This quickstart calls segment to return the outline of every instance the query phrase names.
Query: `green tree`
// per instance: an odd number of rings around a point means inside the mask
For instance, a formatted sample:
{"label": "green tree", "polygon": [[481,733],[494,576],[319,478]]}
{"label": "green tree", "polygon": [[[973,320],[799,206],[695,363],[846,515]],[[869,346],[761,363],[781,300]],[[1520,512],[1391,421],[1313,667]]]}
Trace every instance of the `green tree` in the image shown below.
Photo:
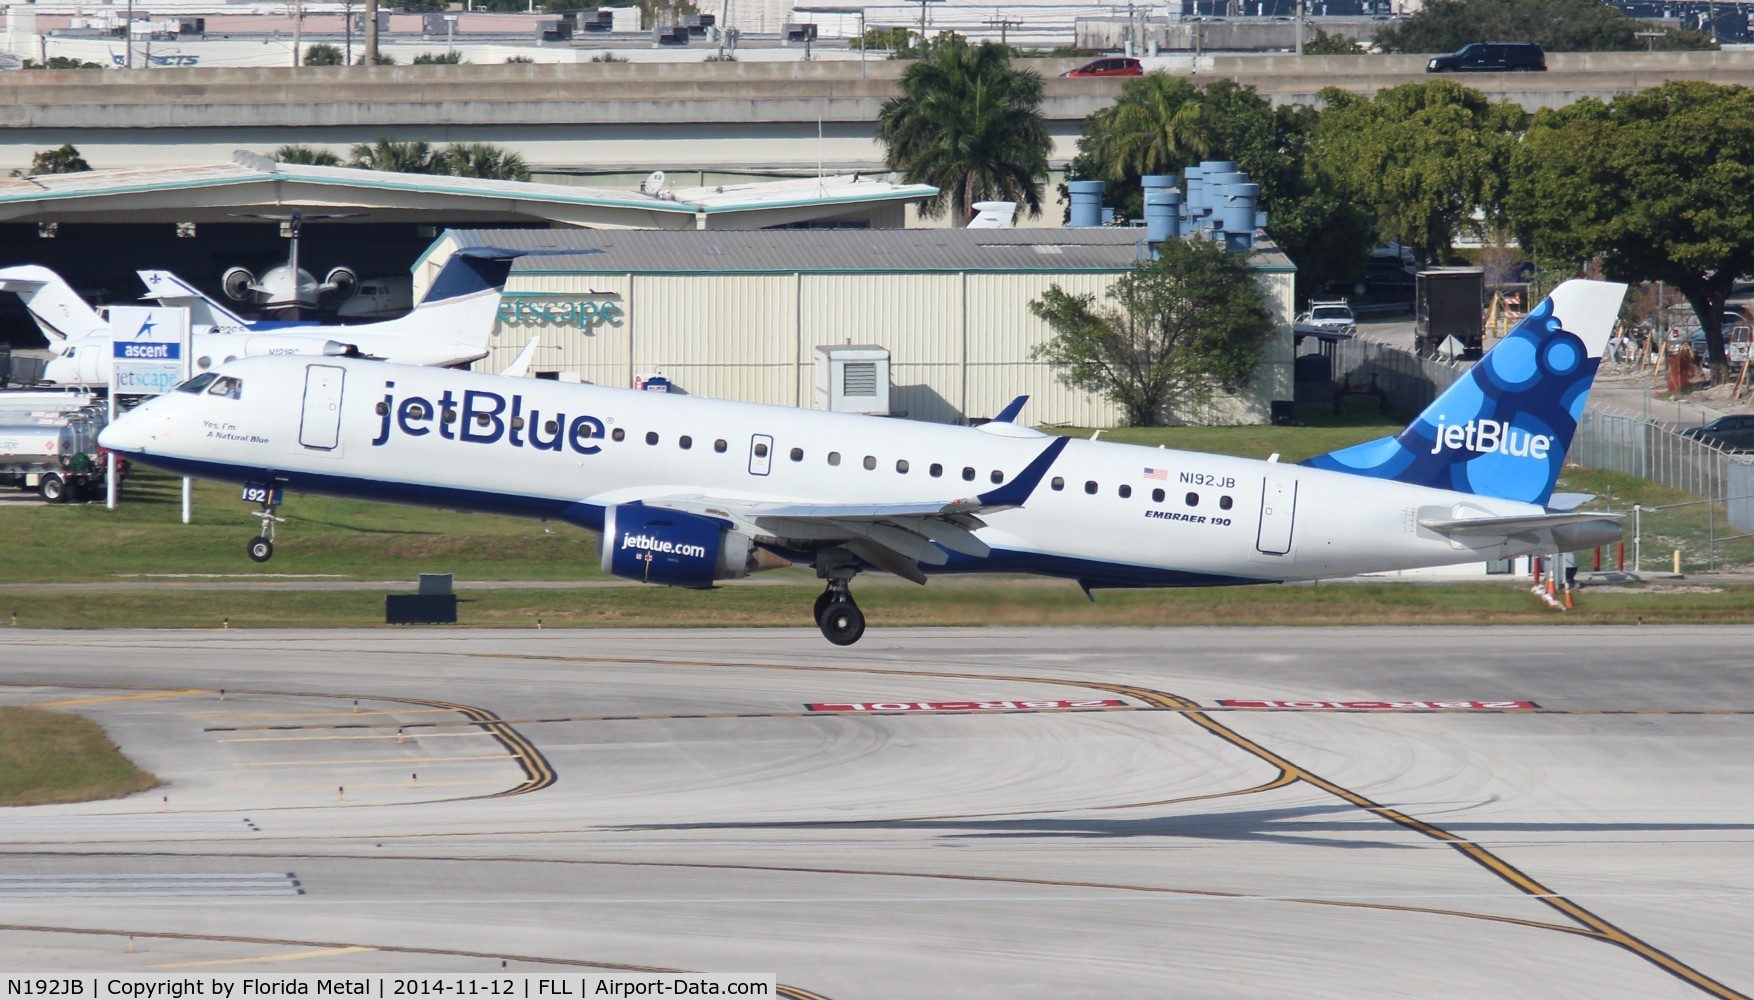
{"label": "green tree", "polygon": [[441,156],[425,140],[401,141],[382,138],[371,144],[362,143],[352,146],[347,166],[383,171],[419,174],[441,174],[446,172]]}
{"label": "green tree", "polygon": [[33,175],[74,173],[90,171],[92,168],[75,147],[70,144],[65,144],[58,148],[38,151],[33,156],[28,174]]}
{"label": "green tree", "polygon": [[1712,367],[1721,381],[1729,369],[1720,327],[1725,300],[1738,276],[1754,271],[1754,90],[1695,81],[1677,81],[1603,103],[1593,98],[1538,113],[1511,162],[1510,218],[1520,242],[1541,261],[1577,267],[1598,257],[1607,276],[1618,281],[1664,281],[1685,296],[1705,330]]}
{"label": "green tree", "polygon": [[342,166],[342,160],[334,153],[296,144],[279,146],[269,156],[274,160],[281,163],[322,166]]}
{"label": "green tree", "polygon": [[533,64],[536,60],[527,56],[514,54],[505,58],[504,62],[507,64]]}
{"label": "green tree", "polygon": [[1305,42],[1302,51],[1306,55],[1353,55],[1362,54],[1365,50],[1357,38],[1340,33],[1330,34],[1318,27],[1313,38]]}
{"label": "green tree", "polygon": [[462,63],[461,54],[453,51],[442,54],[423,53],[413,58],[412,65],[424,65],[439,64],[454,65]]}
{"label": "green tree", "polygon": [[39,63],[31,59],[23,60],[22,69],[48,69],[55,70],[78,69],[102,69],[106,68],[103,64],[64,56],[53,56],[48,59],[46,63]]}
{"label": "green tree", "polygon": [[[1424,4],[1414,15],[1377,33],[1374,40],[1380,50],[1392,53],[1437,53],[1453,51],[1471,42],[1500,40],[1536,42],[1550,52],[1591,51],[1625,51],[1646,47],[1633,33],[1651,27],[1598,0],[1438,0]],[[1675,46],[1714,47],[1704,36],[1689,32],[1689,39],[1676,32]]]}
{"label": "green tree", "polygon": [[1450,259],[1453,241],[1471,215],[1482,211],[1490,225],[1501,219],[1509,159],[1528,117],[1519,106],[1492,102],[1480,92],[1443,78],[1385,89],[1369,99],[1335,88],[1325,88],[1320,96],[1327,106],[1319,118],[1313,150],[1318,169],[1334,183],[1339,193],[1357,200],[1373,215],[1378,235],[1427,248],[1441,259]]}
{"label": "green tree", "polygon": [[318,43],[308,46],[304,51],[303,66],[339,66],[344,64],[344,57],[340,48],[334,45],[326,43]]}
{"label": "green tree", "polygon": [[1159,426],[1172,408],[1204,405],[1216,391],[1236,391],[1250,382],[1274,327],[1264,293],[1245,259],[1207,240],[1165,240],[1158,259],[1140,262],[1115,282],[1101,306],[1093,295],[1068,293],[1055,284],[1029,307],[1053,329],[1055,335],[1031,352],[1035,358],[1053,363],[1066,384],[1101,394],[1123,408],[1131,426]]}
{"label": "green tree", "polygon": [[903,26],[892,28],[873,28],[867,29],[861,39],[854,40],[850,47],[856,50],[886,50],[893,53],[913,48],[918,35]]}
{"label": "green tree", "polygon": [[1012,67],[1007,49],[991,42],[972,47],[962,40],[927,45],[928,55],[906,70],[901,81],[902,96],[886,101],[880,112],[877,136],[886,149],[886,163],[912,183],[930,183],[940,188],[940,196],[927,206],[925,215],[935,216],[949,209],[961,224],[974,217],[973,203],[988,199],[1011,200],[1026,206],[1032,218],[1041,215],[1041,184],[1048,172],[1047,156],[1053,144],[1041,111],[1042,85],[1039,75]]}
{"label": "green tree", "polygon": [[394,56],[389,54],[380,52],[375,55],[370,55],[362,54],[356,62],[356,65],[395,65],[396,61]]}
{"label": "green tree", "polygon": [[445,147],[440,156],[445,172],[455,176],[487,179],[529,181],[529,169],[521,155],[487,143],[454,143]]}

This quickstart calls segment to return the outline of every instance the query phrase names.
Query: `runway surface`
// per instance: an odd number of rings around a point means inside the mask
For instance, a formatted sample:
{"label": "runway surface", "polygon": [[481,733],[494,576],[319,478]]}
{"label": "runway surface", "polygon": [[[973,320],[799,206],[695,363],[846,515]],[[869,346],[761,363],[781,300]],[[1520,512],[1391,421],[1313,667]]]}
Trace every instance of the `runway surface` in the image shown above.
{"label": "runway surface", "polygon": [[[495,971],[569,967],[775,973],[789,997],[1739,997],[1754,991],[1754,668],[1754,627],[1707,628],[1175,630],[876,629],[844,651],[805,631],[0,632],[0,705],[45,705],[90,716],[165,786],[125,800],[0,811],[0,968],[17,971]],[[1397,703],[1474,701],[1486,707],[1423,708]],[[1224,701],[1308,703],[1290,709],[1226,705]]]}

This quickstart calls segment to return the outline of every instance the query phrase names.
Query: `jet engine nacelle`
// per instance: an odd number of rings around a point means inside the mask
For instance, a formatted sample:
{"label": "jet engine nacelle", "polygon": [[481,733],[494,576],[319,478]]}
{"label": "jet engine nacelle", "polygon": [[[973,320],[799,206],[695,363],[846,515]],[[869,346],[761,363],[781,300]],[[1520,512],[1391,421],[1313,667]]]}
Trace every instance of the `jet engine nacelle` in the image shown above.
{"label": "jet engine nacelle", "polygon": [[226,270],[222,277],[222,289],[227,297],[235,301],[248,301],[252,296],[251,286],[256,283],[254,274],[245,267],[233,267]]}
{"label": "jet engine nacelle", "polygon": [[746,577],[756,566],[755,549],[750,538],[709,518],[636,504],[610,506],[605,515],[601,564],[606,573],[643,582],[695,589],[710,589],[716,580]]}
{"label": "jet engine nacelle", "polygon": [[355,294],[359,286],[359,279],[357,275],[352,269],[345,267],[335,267],[328,272],[324,280],[324,287],[335,299],[347,299]]}

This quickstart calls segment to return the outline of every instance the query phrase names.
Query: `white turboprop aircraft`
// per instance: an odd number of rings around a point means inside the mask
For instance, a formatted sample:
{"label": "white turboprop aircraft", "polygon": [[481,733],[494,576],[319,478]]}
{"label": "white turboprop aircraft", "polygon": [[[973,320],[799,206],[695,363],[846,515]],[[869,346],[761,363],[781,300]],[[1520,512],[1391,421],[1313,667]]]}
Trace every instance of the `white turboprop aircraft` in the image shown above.
{"label": "white turboprop aircraft", "polygon": [[274,510],[285,488],[402,503],[560,519],[600,532],[603,570],[643,582],[698,588],[782,564],[810,565],[828,583],[815,608],[819,629],[835,644],[855,643],[866,627],[848,584],[861,569],[879,569],[923,583],[930,572],[1032,572],[1074,579],[1086,588],[1216,585],[1292,581],[1579,549],[1620,538],[1616,519],[1573,511],[1583,497],[1554,498],[1552,491],[1624,293],[1624,285],[1578,280],[1564,284],[1400,434],[1314,458],[1299,465],[1048,436],[1015,423],[1022,398],[986,425],[970,428],[352,360],[250,359],[223,366],[135,409],[104,430],[101,445],[140,463],[176,473],[242,483],[264,527],[248,548],[258,562],[271,557]]}
{"label": "white turboprop aircraft", "polygon": [[[421,303],[407,317],[352,326],[246,322],[167,271],[139,271],[150,292],[146,298],[191,310],[191,359],[196,372],[239,358],[275,355],[338,357],[364,356],[414,365],[457,366],[486,356],[498,313],[500,295],[514,250],[503,255],[456,255],[447,262]],[[61,385],[108,386],[114,348],[107,321],[51,270],[34,265],[0,269],[0,290],[18,294],[59,357],[49,360],[43,380]]]}

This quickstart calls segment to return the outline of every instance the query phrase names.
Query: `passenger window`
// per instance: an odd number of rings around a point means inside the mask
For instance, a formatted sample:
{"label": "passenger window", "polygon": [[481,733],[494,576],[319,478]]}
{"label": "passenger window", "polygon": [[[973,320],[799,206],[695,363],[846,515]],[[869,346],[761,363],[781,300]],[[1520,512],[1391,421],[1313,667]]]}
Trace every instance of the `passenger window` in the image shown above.
{"label": "passenger window", "polygon": [[441,421],[444,423],[452,423],[456,421],[458,416],[458,411],[451,409],[444,409],[441,414]]}
{"label": "passenger window", "polygon": [[841,457],[839,452],[832,451],[828,453],[827,460],[828,465],[833,466],[838,466],[840,463]]}
{"label": "passenger window", "polygon": [[[716,439],[713,446],[716,453],[726,453],[728,445],[725,439]],[[619,440],[619,432],[617,432],[618,435],[616,439]]]}
{"label": "passenger window", "polygon": [[877,461],[874,456],[867,455],[864,459],[863,463],[865,470],[874,470],[876,467]]}
{"label": "passenger window", "polygon": [[1063,491],[1065,484],[1063,477],[1055,476],[1050,483],[1050,488],[1055,491]]}
{"label": "passenger window", "polygon": [[1084,491],[1090,495],[1095,495],[1098,491],[1098,484],[1094,481],[1087,481],[1084,485]]}
{"label": "passenger window", "polygon": [[929,476],[936,478],[942,477],[943,472],[943,466],[938,463],[932,463],[929,467]]}
{"label": "passenger window", "polygon": [[659,436],[657,432],[647,432],[645,436],[645,442],[649,445],[656,446],[659,442]]}
{"label": "passenger window", "polygon": [[[611,436],[613,441],[620,442],[625,439],[625,429],[617,427],[612,432]],[[555,433],[558,429],[558,425],[551,421],[547,426],[552,429],[548,433]]]}
{"label": "passenger window", "polygon": [[380,416],[387,415],[389,411],[389,407],[387,403],[380,401],[375,405],[374,410],[376,414]]}
{"label": "passenger window", "polygon": [[908,460],[903,460],[897,460],[896,465],[896,472],[899,474],[908,474],[910,467]]}
{"label": "passenger window", "polygon": [[1004,473],[1000,470],[993,470],[990,474],[990,481],[995,484],[1001,484],[1004,480]]}
{"label": "passenger window", "polygon": [[1194,492],[1189,492],[1185,498],[1186,505],[1190,507],[1194,507],[1198,505],[1199,501],[1199,495]]}
{"label": "passenger window", "polygon": [[[523,430],[527,424],[522,416],[518,417],[513,417],[510,422],[510,426],[512,430]],[[591,429],[588,425],[585,429],[585,436],[591,436]]]}
{"label": "passenger window", "polygon": [[487,414],[477,414],[477,424],[481,427],[488,427],[492,422],[493,418]]}
{"label": "passenger window", "polygon": [[682,435],[678,441],[679,447],[683,450],[690,450],[692,446],[692,438],[688,435]]}
{"label": "passenger window", "polygon": [[757,442],[752,449],[756,458],[764,458],[768,456],[769,452],[769,446],[764,442]]}
{"label": "passenger window", "polygon": [[975,478],[975,471],[973,467],[965,467],[962,471],[962,478],[966,481],[972,482]]}
{"label": "passenger window", "polygon": [[1124,499],[1130,498],[1132,492],[1130,484],[1123,484],[1118,487],[1119,496]]}
{"label": "passenger window", "polygon": [[804,454],[802,449],[794,447],[790,451],[789,456],[791,461],[796,462],[800,462],[803,460]]}
{"label": "passenger window", "polygon": [[241,398],[241,381],[233,377],[225,376],[217,379],[208,391],[209,394],[226,398],[235,399]]}
{"label": "passenger window", "polygon": [[1166,494],[1164,490],[1159,488],[1153,490],[1152,495],[1153,502],[1160,504],[1164,502]]}
{"label": "passenger window", "polygon": [[1219,505],[1220,509],[1229,510],[1233,507],[1233,500],[1231,496],[1226,495],[1220,497]]}

